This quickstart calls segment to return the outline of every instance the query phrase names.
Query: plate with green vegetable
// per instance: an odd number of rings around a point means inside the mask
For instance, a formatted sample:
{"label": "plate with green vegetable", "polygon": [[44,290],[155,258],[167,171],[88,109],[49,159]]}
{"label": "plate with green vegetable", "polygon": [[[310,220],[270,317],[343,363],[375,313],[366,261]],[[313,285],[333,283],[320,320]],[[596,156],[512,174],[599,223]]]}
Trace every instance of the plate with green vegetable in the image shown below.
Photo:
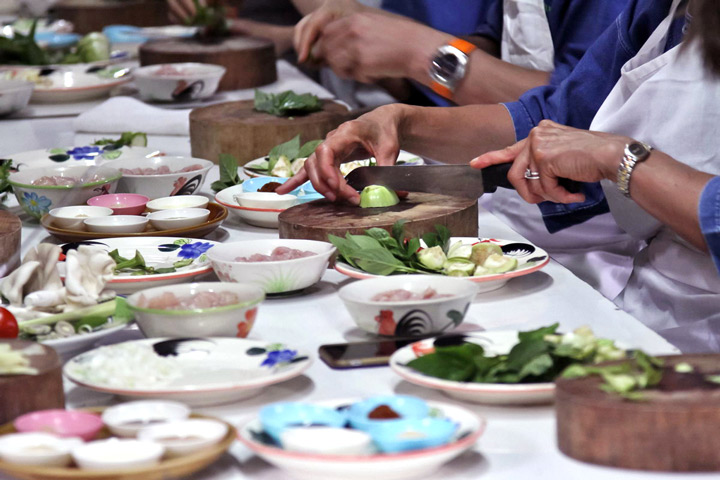
{"label": "plate with green vegetable", "polygon": [[[63,244],[63,252],[83,244],[99,245],[106,249],[116,263],[114,275],[108,283],[108,288],[122,294],[128,294],[147,288],[184,282],[212,271],[212,266],[206,252],[218,242],[186,238],[158,237],[126,237],[98,239],[94,241]],[[61,277],[64,275],[64,264],[60,263],[58,267]]]}
{"label": "plate with green vegetable", "polygon": [[439,390],[452,397],[475,403],[498,404],[532,404],[550,402],[554,395],[554,381],[564,370],[572,365],[585,365],[626,358],[626,351],[616,346],[612,340],[597,338],[588,327],[582,327],[572,332],[563,334],[558,333],[558,323],[530,331],[492,331],[462,335],[451,335],[422,340],[407,346],[394,353],[389,361],[392,370],[410,383]]}
{"label": "plate with green vegetable", "polygon": [[424,235],[420,238],[405,238],[403,222],[396,222],[391,232],[378,228],[367,229],[364,235],[328,236],[329,241],[338,248],[339,258],[335,265],[336,270],[348,276],[361,279],[398,274],[436,274],[463,277],[481,284],[481,293],[503,287],[509,279],[535,272],[547,265],[549,257],[545,251],[530,243],[491,238],[451,237],[447,228],[437,224],[435,231]]}

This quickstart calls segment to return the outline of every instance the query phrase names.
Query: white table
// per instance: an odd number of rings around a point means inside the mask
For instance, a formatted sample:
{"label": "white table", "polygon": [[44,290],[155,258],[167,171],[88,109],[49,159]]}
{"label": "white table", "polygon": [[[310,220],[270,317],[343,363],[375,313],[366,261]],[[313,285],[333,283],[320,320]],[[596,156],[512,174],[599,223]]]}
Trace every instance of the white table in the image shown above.
{"label": "white table", "polygon": [[[657,354],[678,353],[677,349],[633,318],[620,310],[558,263],[551,261],[542,271],[512,280],[500,290],[479,295],[470,307],[465,323],[459,328],[510,329],[531,329],[559,321],[564,332],[588,324],[597,334]],[[646,473],[603,468],[571,460],[560,453],[556,445],[553,406],[515,407],[498,407],[462,404],[488,420],[487,430],[473,449],[447,465],[429,478],[509,480],[526,479],[659,479],[688,477],[684,475]],[[330,269],[319,283],[300,296],[269,300],[262,304],[250,338],[281,342],[315,352],[320,344],[369,339],[369,335],[357,329],[336,293],[338,288],[351,280]],[[262,405],[277,401],[312,401],[393,393],[411,394],[434,400],[461,404],[437,392],[409,384],[385,368],[333,371],[317,359],[304,376],[269,388],[257,396],[239,403],[198,409],[202,413],[219,416],[237,424],[256,413]],[[74,143],[69,118],[0,121],[0,158],[13,152]],[[289,477],[236,443],[229,455],[193,478],[206,479],[284,479]],[[228,241],[275,238],[278,231],[252,227],[230,217],[212,238]],[[98,406],[114,403],[117,399],[67,383],[68,407]],[[480,214],[481,235],[507,239],[524,239],[487,212],[483,210]],[[52,240],[37,223],[23,216],[23,251],[45,239]],[[185,136],[165,140],[172,153],[189,154],[189,142]],[[135,329],[116,335],[115,340],[141,336]],[[214,167],[203,191],[210,195],[209,185],[218,175]],[[157,148],[151,136],[149,146]],[[712,475],[692,475],[703,479]]]}

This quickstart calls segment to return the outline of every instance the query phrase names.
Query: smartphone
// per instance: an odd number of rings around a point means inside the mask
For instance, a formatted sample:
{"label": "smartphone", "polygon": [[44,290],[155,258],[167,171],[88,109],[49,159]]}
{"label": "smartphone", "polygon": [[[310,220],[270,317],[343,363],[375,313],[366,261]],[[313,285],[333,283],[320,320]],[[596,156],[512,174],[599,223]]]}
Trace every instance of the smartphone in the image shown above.
{"label": "smartphone", "polygon": [[399,349],[407,345],[431,336],[419,336],[421,337],[401,338],[373,341],[335,344],[321,345],[318,350],[320,358],[330,367],[336,369],[357,368],[379,366],[384,366],[388,365],[390,356]]}

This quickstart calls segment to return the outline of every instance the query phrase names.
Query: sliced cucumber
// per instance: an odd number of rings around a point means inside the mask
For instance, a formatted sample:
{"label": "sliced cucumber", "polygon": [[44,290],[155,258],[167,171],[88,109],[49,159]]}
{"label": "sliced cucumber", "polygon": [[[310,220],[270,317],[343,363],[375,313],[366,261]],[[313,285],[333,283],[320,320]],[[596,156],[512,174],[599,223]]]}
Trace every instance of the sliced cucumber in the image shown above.
{"label": "sliced cucumber", "polygon": [[453,276],[471,276],[476,268],[474,263],[467,259],[461,258],[449,258],[445,263],[443,267],[443,271],[446,275]]}
{"label": "sliced cucumber", "polygon": [[518,264],[517,259],[514,257],[505,256],[501,254],[492,254],[484,261],[483,267],[492,273],[504,273],[516,269]]}
{"label": "sliced cucumber", "polygon": [[486,260],[489,256],[493,254],[497,254],[502,255],[502,250],[500,246],[496,244],[488,242],[473,244],[470,259],[475,265],[480,266],[484,265]]}

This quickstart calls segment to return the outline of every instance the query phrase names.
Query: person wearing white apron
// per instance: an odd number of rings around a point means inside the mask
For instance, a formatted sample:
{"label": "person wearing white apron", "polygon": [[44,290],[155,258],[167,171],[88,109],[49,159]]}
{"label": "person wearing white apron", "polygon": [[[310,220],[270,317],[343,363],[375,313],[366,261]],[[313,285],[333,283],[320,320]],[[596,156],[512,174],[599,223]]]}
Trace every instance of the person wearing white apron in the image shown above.
{"label": "person wearing white apron", "polygon": [[554,48],[552,36],[545,11],[545,4],[543,0],[503,0],[503,19],[501,43],[501,59],[514,65],[536,70],[550,72],[554,70]]}

